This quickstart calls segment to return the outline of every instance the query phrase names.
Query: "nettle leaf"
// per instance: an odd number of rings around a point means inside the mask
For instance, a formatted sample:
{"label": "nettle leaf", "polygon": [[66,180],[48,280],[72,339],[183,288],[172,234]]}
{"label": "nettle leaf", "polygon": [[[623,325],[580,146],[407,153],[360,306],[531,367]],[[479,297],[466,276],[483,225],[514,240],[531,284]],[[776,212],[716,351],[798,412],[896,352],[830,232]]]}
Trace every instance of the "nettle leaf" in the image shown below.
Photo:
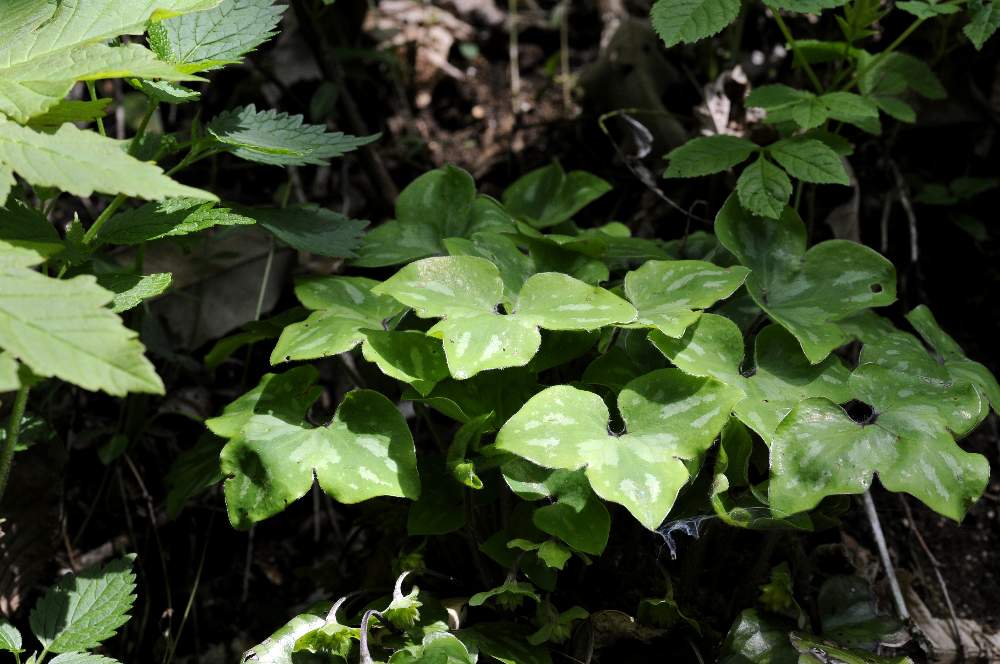
{"label": "nettle leaf", "polygon": [[468,256],[449,256],[424,259],[410,264],[371,291],[376,294],[389,295],[415,311],[421,318],[443,318],[427,333],[442,339],[449,371],[454,378],[465,379],[483,370],[523,366],[533,358],[542,342],[539,328],[551,330],[589,330],[634,320],[636,313],[632,305],[606,290],[586,284],[567,275],[556,273],[535,274],[525,282],[515,304],[506,315],[499,313],[498,305],[506,300],[502,278],[496,266],[484,259]]}
{"label": "nettle leaf", "polygon": [[42,257],[30,251],[15,248],[0,241],[0,346],[29,367],[37,375],[46,377],[55,376],[89,390],[101,390],[118,397],[132,391],[163,394],[163,385],[153,366],[145,357],[137,333],[124,325],[119,317],[105,306],[114,299],[112,293],[98,286],[94,276],[85,275],[66,280],[50,278],[30,268],[42,261]]}
{"label": "nettle leaf", "polygon": [[112,274],[99,275],[97,281],[100,286],[114,294],[111,305],[111,310],[115,313],[121,313],[137,306],[144,301],[160,295],[168,289],[172,280],[172,275],[168,273],[156,273],[147,275],[125,274]]}
{"label": "nettle leaf", "polygon": [[964,33],[974,45],[977,50],[981,50],[986,41],[1000,28],[1000,7],[995,0],[973,0],[968,6],[970,21],[963,29]]}
{"label": "nettle leaf", "polygon": [[744,161],[758,149],[756,144],[746,139],[725,135],[715,135],[695,138],[676,148],[665,156],[670,161],[663,177],[687,178],[708,175],[727,170]]}
{"label": "nettle leaf", "polygon": [[364,137],[358,137],[338,132],[327,132],[325,125],[304,124],[302,115],[290,115],[273,110],[257,111],[256,106],[252,104],[219,114],[206,127],[207,132],[223,147],[239,157],[250,161],[279,166],[302,165],[324,165],[334,158],[380,139],[381,134]]}
{"label": "nettle leaf", "polygon": [[66,653],[91,649],[113,636],[119,627],[126,623],[135,600],[135,576],[132,570],[135,555],[129,555],[121,559],[110,562],[102,568],[91,568],[79,573],[64,576],[42,596],[31,612],[29,620],[33,632],[45,649],[54,653]]}
{"label": "nettle leaf", "polygon": [[218,0],[137,0],[125,3],[114,0],[67,0],[59,3],[37,3],[36,7],[25,6],[28,14],[16,14],[0,23],[0,103],[0,112],[22,123],[45,111],[66,97],[75,81],[128,76],[182,80],[199,80],[157,59],[152,52],[136,44],[114,47],[105,43],[121,35],[143,33],[149,21],[212,7]]}
{"label": "nettle leaf", "polygon": [[[180,184],[164,174],[156,164],[140,161],[128,155],[121,143],[93,132],[81,130],[71,124],[65,124],[54,134],[41,133],[0,118],[0,170],[7,169],[18,174],[31,184],[53,187],[85,198],[96,191],[112,194],[122,194],[152,200],[185,196],[205,200],[218,200],[214,194]],[[7,196],[0,196],[1,202]]]}
{"label": "nettle leaf", "polygon": [[567,174],[557,161],[548,166],[537,169],[521,177],[505,190],[502,198],[504,206],[511,215],[524,220],[535,228],[543,228],[557,225],[570,219],[584,207],[611,190],[611,185],[603,179],[583,171],[573,171]]}
{"label": "nettle leaf", "polygon": [[254,219],[234,212],[228,208],[218,207],[213,203],[191,198],[170,198],[161,202],[151,203],[117,214],[108,219],[97,235],[96,242],[102,244],[133,245],[164,238],[191,234],[216,226],[248,225],[254,223]]}
{"label": "nettle leaf", "polygon": [[872,249],[847,240],[830,240],[819,243],[806,251],[806,227],[792,208],[786,207],[778,219],[767,219],[747,213],[731,195],[716,218],[715,227],[720,242],[752,271],[746,281],[747,290],[754,300],[773,320],[786,328],[797,338],[809,361],[819,363],[833,350],[849,340],[847,332],[837,325],[837,321],[868,308],[887,305],[895,300],[896,288],[895,270],[891,263]]}
{"label": "nettle leaf", "polygon": [[515,221],[495,200],[485,196],[476,196],[474,179],[467,172],[450,164],[419,176],[401,192],[395,206],[396,218],[379,225],[366,234],[363,245],[354,264],[363,267],[376,267],[395,265],[430,256],[446,253],[442,239],[472,237],[475,233],[513,231]]}
{"label": "nettle leaf", "polygon": [[22,638],[20,632],[10,622],[5,619],[0,618],[0,651],[5,651],[14,653],[18,653],[22,652]]}
{"label": "nettle leaf", "polygon": [[62,239],[49,219],[36,209],[18,200],[10,200],[5,208],[0,208],[0,240],[12,246],[34,251],[46,258],[50,258],[63,252],[64,246]]}
{"label": "nettle leaf", "polygon": [[50,661],[53,664],[119,664],[118,660],[100,655],[91,653],[77,652],[71,652],[58,655]]}
{"label": "nettle leaf", "polygon": [[[892,491],[909,493],[939,513],[960,522],[968,508],[984,491],[989,479],[989,462],[981,455],[968,453],[959,448],[933,404],[913,403],[878,412],[875,422],[862,424],[855,422],[838,406],[825,399],[810,399],[800,403],[779,425],[772,443],[769,497],[772,509],[779,513],[791,513],[809,510],[829,495],[862,493],[870,487],[873,473],[878,473],[883,486]],[[872,371],[868,364],[852,374],[852,383],[866,382],[866,389],[879,390],[878,382],[886,378],[884,371]]]}
{"label": "nettle leaf", "polygon": [[787,205],[792,193],[792,184],[785,172],[761,155],[749,166],[744,169],[737,182],[737,195],[742,206],[754,214],[765,217],[778,218]]}
{"label": "nettle leaf", "polygon": [[779,163],[788,174],[805,182],[849,185],[850,180],[839,156],[829,147],[819,140],[797,137],[781,140],[767,147],[767,153]]}
{"label": "nettle leaf", "polygon": [[379,496],[419,498],[420,485],[413,439],[404,419],[392,402],[376,391],[357,390],[347,393],[330,425],[313,428],[293,424],[272,415],[253,415],[221,452],[221,467],[226,479],[224,489],[230,521],[237,528],[245,528],[284,510],[287,505],[305,495],[316,480],[324,491],[340,503],[353,504]]}
{"label": "nettle leaf", "polygon": [[546,468],[573,470],[583,468],[595,492],[604,499],[621,504],[648,529],[655,530],[669,513],[679,492],[696,472],[702,456],[711,446],[727,420],[738,395],[715,380],[689,376],[677,369],[665,369],[652,372],[630,382],[618,396],[618,407],[627,431],[620,435],[609,434],[609,411],[599,395],[565,385],[548,388],[533,397],[499,430],[496,446]]}
{"label": "nettle leaf", "polygon": [[183,65],[183,70],[190,72],[214,69],[224,64],[240,61],[244,56],[275,35],[285,6],[275,5],[273,0],[224,0],[211,9],[166,20],[151,25],[149,29],[150,46],[160,59],[175,65]]}
{"label": "nettle leaf", "polygon": [[811,364],[792,335],[779,325],[769,325],[759,332],[755,340],[754,363],[752,369],[743,372],[744,354],[744,339],[735,323],[726,318],[713,314],[704,314],[680,339],[674,339],[653,331],[649,340],[682,371],[695,376],[710,377],[739,392],[741,396],[732,409],[739,420],[754,430],[769,444],[777,426],[799,401],[812,397],[823,397],[838,403],[845,403],[853,398],[848,382],[849,371],[838,357],[830,356],[817,364]]}
{"label": "nettle leaf", "polygon": [[654,28],[668,48],[680,43],[692,43],[716,34],[733,22],[739,13],[741,3],[737,0],[657,0],[652,7],[650,17]]}
{"label": "nettle leaf", "polygon": [[355,251],[362,243],[361,235],[369,222],[365,220],[355,220],[328,209],[313,205],[304,205],[281,208],[244,208],[240,210],[257,221],[259,225],[287,244],[298,250],[329,257],[340,258],[350,258],[355,256]]}
{"label": "nettle leaf", "polygon": [[624,285],[625,295],[638,311],[637,325],[654,327],[668,336],[678,337],[700,317],[701,311],[732,295],[746,280],[749,270],[741,266],[723,268],[704,261],[683,260],[679,261],[649,261],[626,275]]}

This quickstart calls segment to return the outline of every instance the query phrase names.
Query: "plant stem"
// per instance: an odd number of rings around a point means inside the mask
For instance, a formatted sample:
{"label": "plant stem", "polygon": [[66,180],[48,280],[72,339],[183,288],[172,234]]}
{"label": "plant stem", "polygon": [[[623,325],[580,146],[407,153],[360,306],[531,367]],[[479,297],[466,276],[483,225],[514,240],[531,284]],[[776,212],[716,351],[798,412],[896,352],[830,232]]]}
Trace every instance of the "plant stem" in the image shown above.
{"label": "plant stem", "polygon": [[844,85],[843,90],[848,90],[856,84],[864,74],[872,70],[887,56],[893,52],[927,20],[924,18],[917,18],[884,50],[875,55],[865,66],[858,68],[855,72],[853,77]]}
{"label": "plant stem", "polygon": [[18,440],[22,420],[24,415],[29,389],[27,385],[22,385],[17,391],[7,424],[6,437],[0,450],[0,502],[2,500],[9,478],[14,453]]}
{"label": "plant stem", "polygon": [[789,28],[782,18],[777,10],[773,10],[773,15],[778,26],[793,52],[794,58],[804,70],[811,83],[819,94],[824,91],[823,86],[815,72],[807,60],[803,57]]}
{"label": "plant stem", "polygon": [[[87,81],[86,86],[92,101],[97,101],[98,99],[95,83],[94,81]],[[99,133],[102,136],[106,136],[106,130],[104,124],[103,118],[100,117],[96,120]]]}

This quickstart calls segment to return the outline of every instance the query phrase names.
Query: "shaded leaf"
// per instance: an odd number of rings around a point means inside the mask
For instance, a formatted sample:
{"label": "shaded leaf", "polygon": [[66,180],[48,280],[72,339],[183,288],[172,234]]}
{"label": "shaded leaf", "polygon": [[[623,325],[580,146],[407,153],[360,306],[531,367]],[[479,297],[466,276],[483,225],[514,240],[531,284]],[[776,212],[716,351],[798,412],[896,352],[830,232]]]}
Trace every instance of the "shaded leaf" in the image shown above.
{"label": "shaded leaf", "polygon": [[654,29],[668,47],[681,43],[692,43],[716,34],[733,22],[739,13],[740,5],[739,0],[658,0],[652,5],[651,18]]}
{"label": "shaded leaf", "polygon": [[557,225],[570,219],[584,207],[609,191],[612,185],[602,179],[584,171],[574,171],[566,173],[557,161],[547,166],[533,171],[516,180],[503,194],[503,203],[509,214],[526,221],[533,227],[543,228]]}
{"label": "shaded leaf", "polygon": [[792,193],[792,185],[786,173],[762,156],[744,169],[737,182],[737,194],[741,205],[753,214],[773,218],[780,216],[787,205]]}

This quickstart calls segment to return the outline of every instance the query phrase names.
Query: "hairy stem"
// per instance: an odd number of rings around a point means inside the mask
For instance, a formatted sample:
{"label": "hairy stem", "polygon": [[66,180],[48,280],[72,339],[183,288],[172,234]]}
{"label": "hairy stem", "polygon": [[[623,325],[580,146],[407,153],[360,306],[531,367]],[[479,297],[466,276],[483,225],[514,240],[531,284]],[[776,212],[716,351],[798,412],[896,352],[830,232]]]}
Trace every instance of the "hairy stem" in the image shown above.
{"label": "hairy stem", "polygon": [[0,501],[1,503],[8,482],[13,459],[14,451],[18,441],[21,423],[25,411],[29,390],[29,386],[23,385],[18,389],[9,417],[6,430],[6,437],[0,450]]}

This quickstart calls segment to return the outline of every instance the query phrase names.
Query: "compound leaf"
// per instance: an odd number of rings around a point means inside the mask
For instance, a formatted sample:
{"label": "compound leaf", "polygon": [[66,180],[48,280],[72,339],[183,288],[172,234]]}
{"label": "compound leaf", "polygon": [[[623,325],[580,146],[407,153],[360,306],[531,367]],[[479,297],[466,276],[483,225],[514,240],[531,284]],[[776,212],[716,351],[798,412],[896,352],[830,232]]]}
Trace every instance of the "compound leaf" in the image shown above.
{"label": "compound leaf", "polygon": [[624,288],[626,296],[638,311],[637,325],[654,327],[667,336],[678,337],[699,318],[701,311],[730,296],[741,286],[747,277],[749,270],[741,266],[725,268],[704,261],[688,260],[672,261],[648,261],[639,268],[626,274]]}
{"label": "compound leaf", "polygon": [[765,217],[776,218],[781,215],[791,197],[792,187],[790,180],[784,172],[761,155],[750,165],[744,169],[737,182],[737,193],[740,203],[751,213]]}
{"label": "compound leaf", "polygon": [[668,48],[680,43],[692,43],[718,33],[736,19],[741,5],[739,0],[657,0],[651,10],[652,25]]}
{"label": "compound leaf", "polygon": [[804,138],[790,138],[778,141],[767,148],[767,152],[792,176],[806,182],[849,185],[850,181],[841,159],[833,150],[820,140]]}
{"label": "compound leaf", "polygon": [[687,178],[708,175],[726,170],[744,161],[759,148],[754,143],[742,138],[726,135],[715,135],[695,138],[676,148],[665,156],[670,161],[663,177]]}
{"label": "compound leaf", "polygon": [[964,33],[974,45],[977,50],[981,50],[986,41],[1000,28],[1000,5],[994,0],[987,1],[979,0],[974,0],[969,5],[970,22],[962,29]]}
{"label": "compound leaf", "polygon": [[221,452],[221,467],[226,479],[224,489],[230,521],[235,527],[244,528],[280,512],[290,503],[303,496],[312,485],[314,476],[323,490],[339,502],[351,504],[379,496],[419,498],[420,488],[413,438],[402,416],[391,401],[377,391],[357,390],[346,395],[331,423],[325,427],[309,428],[291,423],[270,415],[253,415]]}
{"label": "compound leaf", "polygon": [[55,653],[66,653],[91,649],[113,636],[118,628],[128,621],[130,611],[135,600],[135,576],[132,570],[134,554],[108,563],[102,568],[94,568],[63,577],[43,595],[31,612],[29,621],[34,634],[48,651]]}
{"label": "compound leaf", "polygon": [[205,200],[216,200],[216,196],[207,192],[180,184],[164,174],[156,164],[140,161],[128,155],[121,143],[93,132],[81,130],[71,124],[63,124],[55,134],[40,133],[0,118],[0,165],[17,173],[31,184],[54,187],[82,197],[90,196],[95,191],[112,194],[122,194],[152,200],[185,196]]}
{"label": "compound leaf", "polygon": [[870,248],[845,240],[829,240],[818,244],[806,251],[805,225],[792,208],[786,206],[778,219],[767,219],[747,213],[731,195],[716,218],[715,226],[720,242],[751,270],[745,286],[753,299],[773,320],[786,328],[797,338],[809,360],[814,363],[822,361],[831,351],[849,340],[847,332],[837,325],[837,321],[868,308],[888,305],[896,299],[895,270],[890,262]]}
{"label": "compound leaf", "polygon": [[362,138],[337,132],[327,132],[325,125],[304,124],[302,115],[290,115],[273,110],[257,111],[254,104],[220,113],[207,126],[207,131],[223,147],[239,157],[251,161],[278,166],[301,165],[325,165],[333,158],[355,150],[380,138],[380,133]]}
{"label": "compound leaf", "polygon": [[497,447],[544,467],[571,470],[583,468],[595,492],[604,499],[621,504],[648,529],[656,529],[668,514],[680,490],[694,474],[702,456],[712,444],[728,418],[737,394],[714,380],[689,376],[677,369],[664,369],[649,373],[630,382],[619,395],[618,406],[627,431],[620,435],[608,434],[609,412],[603,400],[596,394],[565,385],[547,388],[530,399],[501,429],[497,437]]}
{"label": "compound leaf", "polygon": [[163,393],[163,386],[152,365],[145,357],[136,332],[126,327],[118,316],[104,306],[113,300],[113,294],[99,286],[93,276],[85,275],[66,280],[53,279],[30,268],[43,259],[37,254],[0,242],[0,346],[41,376],[55,376],[89,390],[101,390],[117,397],[132,392]]}

